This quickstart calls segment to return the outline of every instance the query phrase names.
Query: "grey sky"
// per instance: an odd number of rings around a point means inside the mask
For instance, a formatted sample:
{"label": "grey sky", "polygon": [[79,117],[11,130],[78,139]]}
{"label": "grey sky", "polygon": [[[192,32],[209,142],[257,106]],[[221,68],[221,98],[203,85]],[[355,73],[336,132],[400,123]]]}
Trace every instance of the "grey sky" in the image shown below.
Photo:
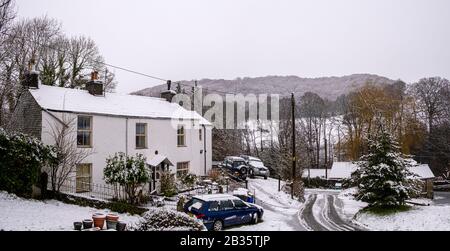
{"label": "grey sky", "polygon": [[[61,21],[65,32],[70,35],[84,34],[94,39],[108,63],[128,68],[174,81],[207,78],[233,79],[237,77],[276,75],[297,75],[303,77],[340,76],[355,73],[372,73],[395,79],[400,78],[408,82],[417,81],[420,77],[435,76],[450,77],[450,0],[331,0],[297,1],[195,0],[126,1],[98,0],[17,0],[18,14],[22,17],[31,17],[47,15]],[[116,75],[119,82],[118,92],[130,92],[162,83],[155,80],[116,70]]]}

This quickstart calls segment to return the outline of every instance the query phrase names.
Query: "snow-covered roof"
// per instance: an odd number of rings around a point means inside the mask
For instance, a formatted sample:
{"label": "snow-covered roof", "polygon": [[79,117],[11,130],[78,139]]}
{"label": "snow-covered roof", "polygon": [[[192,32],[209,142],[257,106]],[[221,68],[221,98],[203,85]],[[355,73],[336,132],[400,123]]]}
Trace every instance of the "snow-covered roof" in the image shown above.
{"label": "snow-covered roof", "polygon": [[204,201],[214,201],[231,200],[240,200],[239,198],[231,195],[225,194],[209,194],[205,195],[198,195],[193,197]]}
{"label": "snow-covered roof", "polygon": [[[350,178],[352,173],[357,170],[358,166],[355,164],[351,162],[334,162],[329,176],[329,179],[343,179]],[[426,179],[433,178],[435,177],[428,165],[429,164],[419,164],[410,167],[409,170],[413,173],[417,175],[417,178],[422,179]]]}
{"label": "snow-covered roof", "polygon": [[173,165],[167,157],[163,155],[159,155],[159,154],[157,155],[148,161],[147,162],[148,165],[155,167],[163,162],[171,166],[173,166]]}
{"label": "snow-covered roof", "polygon": [[[324,178],[325,176],[325,169],[309,169],[310,173],[310,178]],[[304,168],[302,177],[307,178],[308,176],[308,169],[305,169]],[[330,174],[331,169],[328,169],[328,177]]]}
{"label": "snow-covered roof", "polygon": [[105,96],[96,96],[89,94],[87,90],[72,89],[52,86],[40,85],[38,89],[29,89],[30,93],[42,108],[53,111],[82,113],[119,116],[165,119],[182,119],[199,121],[200,124],[209,125],[212,124],[194,111],[189,111],[183,108],[179,105],[175,103],[170,103],[163,99],[159,98],[133,95],[112,93],[105,93]]}
{"label": "snow-covered roof", "polygon": [[358,166],[355,164],[351,162],[334,162],[332,166],[332,168],[329,174],[329,179],[341,179],[350,178],[352,173],[357,170]]}
{"label": "snow-covered roof", "polygon": [[435,178],[435,177],[433,173],[429,167],[428,164],[418,164],[420,165],[410,167],[410,171],[418,176],[418,178],[422,179],[426,179]]}
{"label": "snow-covered roof", "polygon": [[249,190],[244,188],[239,188],[233,191],[233,195],[242,195],[247,196],[249,192]]}

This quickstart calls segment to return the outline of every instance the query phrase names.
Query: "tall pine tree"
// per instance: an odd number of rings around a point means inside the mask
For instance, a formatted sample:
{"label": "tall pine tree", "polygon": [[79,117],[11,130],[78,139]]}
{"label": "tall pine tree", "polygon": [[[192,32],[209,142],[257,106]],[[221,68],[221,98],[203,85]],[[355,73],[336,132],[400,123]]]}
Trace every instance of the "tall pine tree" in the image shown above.
{"label": "tall pine tree", "polygon": [[418,188],[415,181],[411,179],[413,175],[409,170],[410,165],[414,165],[414,161],[403,157],[397,144],[390,134],[381,129],[377,136],[373,139],[369,141],[369,150],[367,155],[363,156],[358,164],[360,169],[356,172],[358,187],[358,191],[356,195],[357,200],[368,202],[370,206],[395,206],[404,205],[406,200],[416,193]]}

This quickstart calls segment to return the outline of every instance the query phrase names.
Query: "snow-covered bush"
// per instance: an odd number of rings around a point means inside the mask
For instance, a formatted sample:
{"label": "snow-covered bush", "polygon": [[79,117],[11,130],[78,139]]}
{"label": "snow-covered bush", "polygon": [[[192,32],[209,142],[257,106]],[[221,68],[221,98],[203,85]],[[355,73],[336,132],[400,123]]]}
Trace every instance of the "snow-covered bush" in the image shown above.
{"label": "snow-covered bush", "polygon": [[193,174],[188,173],[188,174],[183,175],[180,180],[182,185],[187,188],[190,188],[194,187],[197,182],[197,176]]}
{"label": "snow-covered bush", "polygon": [[418,192],[418,187],[412,178],[413,174],[407,169],[414,164],[413,160],[405,158],[401,155],[399,148],[391,136],[385,132],[381,131],[374,140],[369,140],[369,153],[361,158],[361,162],[358,162],[359,168],[354,174],[356,183],[358,184],[358,191],[356,195],[356,199],[369,203],[369,206],[395,206],[404,205],[406,200]]}
{"label": "snow-covered bush", "polygon": [[145,164],[146,158],[142,154],[138,154],[134,157],[127,156],[123,153],[117,153],[112,157],[108,158],[106,161],[106,166],[104,170],[104,178],[106,183],[115,185],[124,188],[129,203],[133,204],[137,203],[137,201],[139,194],[137,193],[138,189],[142,187],[142,185],[148,182],[150,178],[150,174],[148,169]]}
{"label": "snow-covered bush", "polygon": [[206,229],[201,221],[184,213],[179,212],[171,210],[163,209],[152,209],[145,213],[140,221],[131,226],[130,229],[136,231],[205,231]]}
{"label": "snow-covered bush", "polygon": [[4,190],[22,196],[30,196],[32,192],[32,185],[37,185],[41,171],[41,168],[47,165],[54,165],[58,162],[56,150],[53,147],[44,145],[41,141],[27,135],[19,133],[9,134],[0,127],[0,190]]}

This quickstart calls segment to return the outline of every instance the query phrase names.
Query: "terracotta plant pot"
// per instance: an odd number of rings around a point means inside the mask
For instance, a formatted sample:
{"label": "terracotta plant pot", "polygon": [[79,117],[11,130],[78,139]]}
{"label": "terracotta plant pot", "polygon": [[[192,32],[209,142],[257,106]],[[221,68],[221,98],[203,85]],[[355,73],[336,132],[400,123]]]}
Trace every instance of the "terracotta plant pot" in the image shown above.
{"label": "terracotta plant pot", "polygon": [[89,219],[85,219],[84,221],[83,219],[82,225],[83,223],[83,228],[86,229],[92,228],[93,222],[93,220]]}
{"label": "terracotta plant pot", "polygon": [[119,218],[119,215],[111,213],[106,215],[106,220],[109,221],[113,221],[117,222]]}
{"label": "terracotta plant pot", "polygon": [[125,231],[126,229],[126,224],[125,222],[119,221],[117,224],[116,230],[119,231]]}
{"label": "terracotta plant pot", "polygon": [[103,229],[104,224],[105,222],[106,216],[103,214],[95,213],[97,214],[93,214],[92,219],[93,217],[94,227],[98,228]]}
{"label": "terracotta plant pot", "polygon": [[82,226],[82,222],[74,222],[74,229],[79,231],[80,229],[81,231]]}

